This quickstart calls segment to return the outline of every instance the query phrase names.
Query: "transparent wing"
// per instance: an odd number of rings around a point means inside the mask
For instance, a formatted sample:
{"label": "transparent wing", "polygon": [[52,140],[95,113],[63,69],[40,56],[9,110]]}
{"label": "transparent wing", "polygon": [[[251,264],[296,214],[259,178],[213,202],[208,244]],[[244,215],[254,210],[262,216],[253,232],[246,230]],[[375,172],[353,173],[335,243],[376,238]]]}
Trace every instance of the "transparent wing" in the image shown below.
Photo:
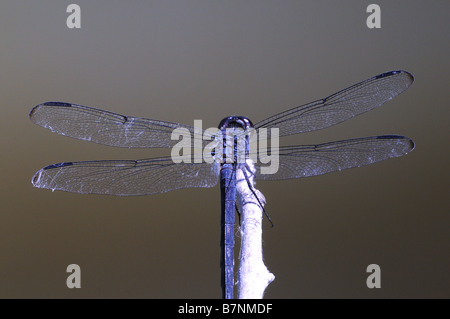
{"label": "transparent wing", "polygon": [[131,117],[90,107],[74,104],[59,102],[47,102],[38,105],[32,109],[29,115],[32,122],[59,134],[79,139],[106,145],[119,147],[138,148],[163,147],[172,147],[180,140],[171,140],[171,135],[174,129],[179,128],[184,128],[188,130],[192,138],[201,138],[204,130],[196,130],[191,126],[175,123],[136,117]]}
{"label": "transparent wing", "polygon": [[374,77],[354,85],[338,92],[326,98],[297,107],[275,115],[255,124],[256,130],[262,127],[269,128],[279,128],[280,136],[296,134],[325,128],[347,120],[355,116],[371,110],[382,105],[407,89],[413,83],[414,79],[413,75],[405,71],[391,71]]}
{"label": "transparent wing", "polygon": [[[401,156],[411,152],[414,148],[414,144],[412,140],[407,137],[394,135],[377,136],[345,140],[316,145],[292,146],[280,147],[279,154],[279,166],[278,171],[274,174],[262,174],[261,169],[261,163],[257,164],[255,176],[257,180],[280,180],[314,176],[356,167],[360,167],[388,159]],[[262,158],[262,160],[267,162],[267,158]]]}
{"label": "transparent wing", "polygon": [[33,186],[41,188],[87,194],[87,193],[117,195],[122,196],[156,194],[183,188],[200,187],[213,187],[217,183],[220,170],[219,164],[198,163],[185,163],[175,164],[170,157],[157,158],[140,160],[112,160],[69,162],[50,165],[41,169],[33,176],[32,181]]}

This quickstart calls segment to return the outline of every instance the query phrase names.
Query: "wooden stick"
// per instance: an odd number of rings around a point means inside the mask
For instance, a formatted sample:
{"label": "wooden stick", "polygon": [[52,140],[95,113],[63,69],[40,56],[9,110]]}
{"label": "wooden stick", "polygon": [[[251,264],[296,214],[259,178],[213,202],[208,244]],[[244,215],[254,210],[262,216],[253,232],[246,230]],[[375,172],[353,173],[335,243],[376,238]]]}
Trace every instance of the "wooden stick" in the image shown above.
{"label": "wooden stick", "polygon": [[[254,191],[258,197],[257,200],[250,189],[247,181],[241,170],[237,170],[237,193],[238,207],[241,214],[241,236],[240,261],[238,273],[238,299],[262,299],[265,290],[270,283],[274,280],[275,276],[269,272],[263,261],[262,254],[262,224],[263,210],[259,203],[265,205],[265,199],[262,193],[254,188]],[[247,173],[249,179],[252,186],[254,185],[253,175],[254,173],[254,165],[248,161],[247,163],[252,171]]]}

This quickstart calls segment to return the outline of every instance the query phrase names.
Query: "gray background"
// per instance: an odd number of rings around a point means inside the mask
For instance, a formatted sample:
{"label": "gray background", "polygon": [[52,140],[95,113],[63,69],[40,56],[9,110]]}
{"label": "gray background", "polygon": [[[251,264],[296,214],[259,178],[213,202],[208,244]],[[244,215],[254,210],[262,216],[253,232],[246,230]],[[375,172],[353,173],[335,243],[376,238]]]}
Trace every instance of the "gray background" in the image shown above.
{"label": "gray background", "polygon": [[[412,71],[417,80],[410,89],[383,107],[326,130],[285,138],[280,144],[314,143],[381,134],[402,134],[414,139],[417,148],[409,155],[370,166],[307,179],[260,183],[256,186],[265,194],[274,228],[264,221],[264,259],[276,278],[266,291],[266,298],[383,298],[450,297],[449,261],[449,126],[449,1],[377,1],[382,11],[382,29],[370,30],[365,26],[367,1],[76,1],[81,7],[81,30],[71,30],[66,27],[66,7],[72,1],[6,1],[0,3],[1,148],[0,233],[0,298],[220,298],[220,189],[186,189],[160,195],[124,198],[54,192],[33,188],[30,180],[35,171],[48,164],[76,160],[145,158],[169,154],[166,150],[117,149],[63,137],[32,124],[27,116],[32,107],[45,101],[64,101],[97,107],[129,115],[193,124],[193,119],[202,119],[205,127],[215,127],[224,116],[242,114],[256,122],[275,113],[318,99],[372,76],[395,69]],[[65,267],[73,262],[82,267],[82,289],[67,289]],[[366,288],[366,267],[373,262],[382,266],[382,289]]]}

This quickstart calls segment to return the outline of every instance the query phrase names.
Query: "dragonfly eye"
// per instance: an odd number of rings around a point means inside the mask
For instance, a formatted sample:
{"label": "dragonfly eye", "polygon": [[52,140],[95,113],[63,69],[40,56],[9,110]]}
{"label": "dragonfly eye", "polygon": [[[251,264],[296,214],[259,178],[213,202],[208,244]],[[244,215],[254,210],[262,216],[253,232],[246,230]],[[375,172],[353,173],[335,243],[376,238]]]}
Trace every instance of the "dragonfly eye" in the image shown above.
{"label": "dragonfly eye", "polygon": [[228,128],[241,128],[244,130],[246,130],[252,127],[253,127],[253,123],[247,117],[241,116],[230,116],[225,118],[220,122],[219,127],[222,130]]}

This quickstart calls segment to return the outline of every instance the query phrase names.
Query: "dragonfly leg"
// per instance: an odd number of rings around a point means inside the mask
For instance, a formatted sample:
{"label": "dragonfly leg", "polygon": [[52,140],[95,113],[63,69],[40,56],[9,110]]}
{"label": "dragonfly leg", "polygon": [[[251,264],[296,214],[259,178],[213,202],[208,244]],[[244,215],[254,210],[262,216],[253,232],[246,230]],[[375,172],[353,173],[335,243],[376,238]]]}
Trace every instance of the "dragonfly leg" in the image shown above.
{"label": "dragonfly leg", "polygon": [[268,220],[271,224],[271,227],[274,227],[274,225],[271,219],[261,202],[254,189],[254,187],[250,181],[246,171],[248,170],[248,171],[253,173],[247,163],[245,165],[245,169],[242,169],[242,171],[248,184],[249,188],[257,200],[264,213]]}

